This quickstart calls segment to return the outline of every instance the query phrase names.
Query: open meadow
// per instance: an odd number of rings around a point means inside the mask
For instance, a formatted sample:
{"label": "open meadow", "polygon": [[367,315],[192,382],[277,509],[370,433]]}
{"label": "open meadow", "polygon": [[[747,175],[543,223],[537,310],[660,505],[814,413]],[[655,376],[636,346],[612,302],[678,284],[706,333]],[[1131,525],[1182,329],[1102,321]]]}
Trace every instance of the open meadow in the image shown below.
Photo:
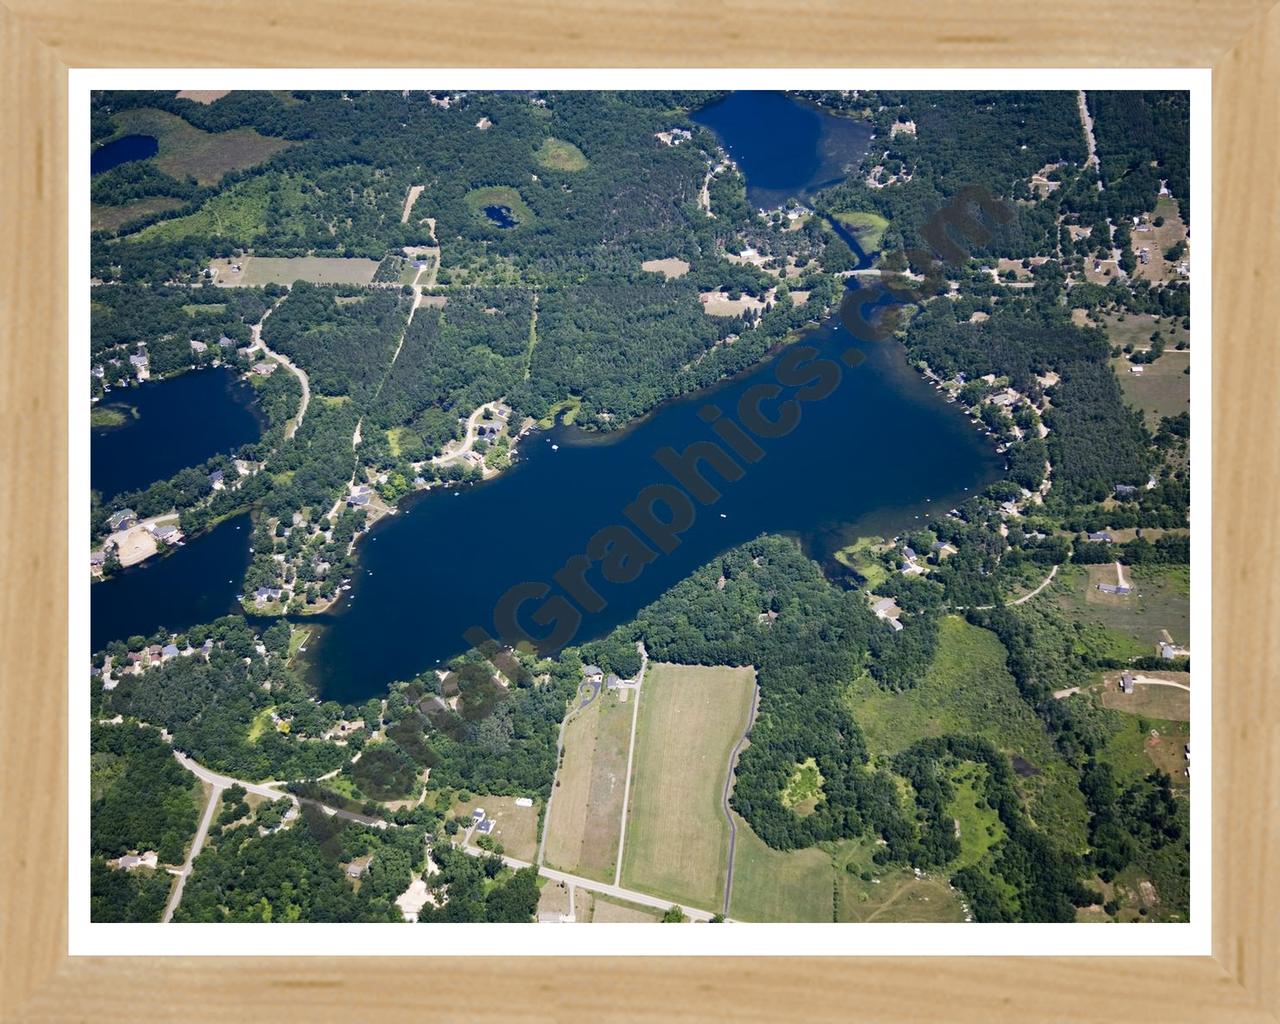
{"label": "open meadow", "polygon": [[[299,280],[320,284],[347,284],[366,285],[371,282],[379,264],[378,260],[358,258],[301,257],[279,258],[247,256],[236,260],[219,259],[212,262],[218,273],[216,284],[225,287],[256,287],[272,283],[290,285]],[[238,272],[231,268],[237,265],[241,267]]]}
{"label": "open meadow", "polygon": [[550,866],[587,877],[610,882],[614,881],[627,763],[627,756],[634,705],[607,691],[598,696],[585,708],[575,714],[565,727],[563,761],[556,775],[556,786],[547,825],[546,862]]}
{"label": "open meadow", "polygon": [[[477,795],[466,801],[455,800],[451,809],[453,813],[469,817],[475,808],[482,808],[488,817],[494,819],[496,823],[491,838],[502,845],[505,854],[519,860],[531,862],[536,858],[537,842],[537,826],[540,809],[540,801],[535,800],[532,807],[516,806],[516,796]],[[472,844],[479,836],[473,836]]]}
{"label": "open meadow", "polygon": [[1049,593],[1071,621],[1104,634],[1099,639],[1107,644],[1112,655],[1123,658],[1154,655],[1163,631],[1168,630],[1176,643],[1189,643],[1190,615],[1190,593],[1189,570],[1187,566],[1140,565],[1125,568],[1134,592],[1126,595],[1109,594],[1096,590],[1099,582],[1114,583],[1116,578],[1113,564],[1086,566],[1068,565],[1061,568]]}
{"label": "open meadow", "polygon": [[622,877],[625,886],[702,907],[718,909],[722,903],[730,833],[721,804],[730,755],[743,733],[754,694],[754,670],[747,668],[710,667],[649,663],[641,693]]}

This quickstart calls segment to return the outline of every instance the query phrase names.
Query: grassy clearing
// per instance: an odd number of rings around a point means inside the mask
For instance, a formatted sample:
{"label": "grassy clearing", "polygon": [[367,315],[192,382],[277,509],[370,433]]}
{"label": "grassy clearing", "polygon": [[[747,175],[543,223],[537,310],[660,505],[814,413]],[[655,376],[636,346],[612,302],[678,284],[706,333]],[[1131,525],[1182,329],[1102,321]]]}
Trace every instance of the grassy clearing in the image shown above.
{"label": "grassy clearing", "polygon": [[824,779],[814,758],[810,757],[797,765],[781,794],[781,803],[801,817],[811,814],[825,797],[822,788]]}
{"label": "grassy clearing", "polygon": [[91,231],[116,231],[130,223],[150,217],[158,213],[179,209],[185,205],[184,201],[175,197],[164,196],[143,198],[118,206],[111,206],[93,203],[91,210]]}
{"label": "grassy clearing", "polygon": [[378,260],[358,258],[303,257],[275,258],[249,256],[236,261],[242,268],[240,272],[231,271],[232,261],[223,259],[215,260],[212,265],[218,269],[217,285],[225,287],[254,287],[271,283],[291,285],[299,280],[322,284],[369,284],[379,264]]}
{"label": "grassy clearing", "polygon": [[1190,692],[1179,687],[1152,685],[1142,680],[1151,679],[1171,681],[1186,685],[1190,684],[1190,673],[1180,672],[1152,672],[1143,670],[1135,673],[1139,680],[1131,694],[1124,694],[1117,684],[1119,673],[1108,673],[1101,691],[1101,702],[1106,707],[1127,713],[1155,719],[1185,722],[1190,721]]}
{"label": "grassy clearing", "polygon": [[846,695],[852,714],[864,732],[870,753],[877,757],[897,753],[922,738],[954,734],[983,737],[1007,755],[1020,757],[1030,765],[1030,773],[1019,778],[1019,788],[1032,818],[1057,835],[1067,845],[1078,848],[1084,845],[1086,813],[1075,775],[1053,747],[1038,717],[1021,697],[1006,666],[1004,649],[993,633],[971,625],[954,615],[941,622],[937,654],[923,681],[916,687],[896,694],[883,690],[866,674],[849,685]]}
{"label": "grassy clearing", "polygon": [[1109,738],[1100,756],[1112,763],[1118,775],[1127,781],[1142,778],[1157,768],[1170,776],[1172,786],[1177,790],[1186,791],[1190,782],[1184,770],[1187,763],[1184,754],[1184,747],[1190,740],[1190,726],[1188,722],[1162,720],[1136,715],[1124,718],[1122,728]]}
{"label": "grassy clearing", "polygon": [[947,811],[956,821],[962,851],[954,866],[948,864],[948,870],[958,870],[978,863],[1007,834],[996,810],[987,805],[985,793],[986,782],[989,772],[986,766],[966,761],[951,767],[944,774],[954,788],[954,793],[947,806]]}
{"label": "grassy clearing", "polygon": [[495,226],[484,211],[486,207],[506,207],[510,212],[510,217],[517,222],[516,227],[527,225],[534,220],[534,215],[515,188],[507,186],[492,186],[470,190],[463,198],[471,213],[489,226]]}
{"label": "grassy clearing", "polygon": [[862,578],[867,589],[874,589],[888,578],[888,571],[879,560],[879,555],[890,548],[880,537],[861,537],[853,544],[843,548],[835,553],[836,560],[855,572]]}
{"label": "grassy clearing", "polygon": [[561,422],[567,425],[572,425],[575,421],[581,406],[581,398],[572,396],[553,405],[546,416],[538,422],[538,426],[543,429],[548,429],[555,425],[557,417],[561,417]]}
{"label": "grassy clearing", "polygon": [[589,163],[584,154],[573,143],[549,136],[534,153],[535,161],[545,169],[569,172],[575,172],[585,169]]}
{"label": "grassy clearing", "polygon": [[152,108],[138,108],[121,111],[113,115],[113,122],[118,128],[117,135],[140,134],[151,135],[158,140],[158,153],[152,160],[158,169],[180,180],[190,177],[202,185],[216,184],[229,172],[255,166],[292,144],[286,140],[266,137],[249,128],[238,128],[226,132],[210,133],[197,128],[178,116]]}
{"label": "grassy clearing", "polygon": [[676,258],[666,258],[664,259],[652,259],[641,262],[641,269],[647,272],[661,273],[667,280],[683,277],[690,269],[690,264],[686,261]]}
{"label": "grassy clearing", "polygon": [[301,180],[285,175],[263,174],[237,183],[212,197],[191,214],[153,224],[129,237],[133,240],[154,240],[175,241],[194,236],[227,237],[247,246],[267,229],[268,210],[284,224],[303,229],[306,222],[299,217],[306,201],[300,187]]}
{"label": "grassy clearing", "polygon": [[547,827],[546,860],[549,865],[591,878],[612,882],[615,876],[626,767],[633,704],[620,702],[617,696],[606,692],[571,719],[565,729],[564,759],[556,775],[556,789]]}
{"label": "grassy clearing", "polygon": [[1149,429],[1157,427],[1161,417],[1177,415],[1189,411],[1190,376],[1186,371],[1190,364],[1190,349],[1179,351],[1170,347],[1155,362],[1145,365],[1140,376],[1131,372],[1132,365],[1125,355],[1112,360],[1113,367],[1120,381],[1123,393],[1129,403],[1142,410]]}
{"label": "grassy clearing", "polygon": [[1096,589],[1097,582],[1115,582],[1114,568],[1110,563],[1100,566],[1065,566],[1059,571],[1050,592],[1061,610],[1074,622],[1094,631],[1105,631],[1100,640],[1112,646],[1103,652],[1119,657],[1154,655],[1163,630],[1167,630],[1177,642],[1187,643],[1190,627],[1190,591],[1189,568],[1185,566],[1138,566],[1125,569],[1135,592],[1128,595],[1103,594]]}
{"label": "grassy clearing", "polygon": [[516,807],[514,796],[496,796],[487,794],[474,796],[466,801],[455,800],[452,807],[454,813],[469,817],[474,809],[483,808],[487,816],[497,821],[491,837],[503,846],[505,854],[520,860],[531,862],[536,858],[537,842],[537,825],[541,801],[535,800],[532,807]]}
{"label": "grassy clearing", "polygon": [[856,211],[836,213],[833,217],[853,234],[864,251],[870,252],[879,248],[883,235],[889,224],[888,220],[873,212]]}
{"label": "grassy clearing", "polygon": [[750,826],[735,813],[737,825],[733,891],[731,895],[730,916],[748,921],[787,922],[791,921],[826,922],[833,920],[833,869],[829,854],[817,848],[788,851],[773,850],[751,830]]}
{"label": "grassy clearing", "polygon": [[641,693],[631,802],[627,810],[627,836],[623,868],[623,885],[702,907],[720,907],[726,874],[729,831],[720,805],[731,751],[741,736],[754,691],[754,671],[750,668],[705,667],[650,663]]}

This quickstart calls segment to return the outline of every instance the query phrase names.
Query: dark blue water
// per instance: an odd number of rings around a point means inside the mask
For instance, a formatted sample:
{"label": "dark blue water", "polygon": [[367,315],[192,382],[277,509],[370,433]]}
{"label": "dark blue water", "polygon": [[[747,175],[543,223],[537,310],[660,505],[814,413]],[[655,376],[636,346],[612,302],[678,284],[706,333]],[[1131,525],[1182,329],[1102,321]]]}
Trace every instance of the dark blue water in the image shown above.
{"label": "dark blue water", "polygon": [[512,215],[512,211],[509,207],[500,205],[491,205],[483,208],[485,215],[497,226],[504,229],[508,229],[516,226],[518,222]]}
{"label": "dark blue water", "polygon": [[118,138],[98,148],[91,153],[91,174],[96,175],[126,163],[146,159],[156,155],[158,151],[158,142],[154,137],[140,134],[132,134]]}
{"label": "dark blue water", "polygon": [[[353,590],[314,649],[314,674],[325,696],[345,702],[365,699],[393,679],[407,678],[467,648],[463,632],[476,624],[496,634],[494,609],[508,587],[527,582],[550,583],[552,596],[563,592],[552,577],[569,556],[583,552],[596,530],[625,520],[623,510],[646,485],[672,480],[653,458],[666,445],[681,451],[695,441],[716,438],[698,412],[711,403],[731,416],[745,390],[775,380],[776,359],[746,375],[695,397],[669,403],[632,431],[602,440],[573,428],[560,428],[526,439],[519,465],[493,481],[463,489],[430,492],[375,527],[362,544],[362,565]],[[733,484],[708,473],[724,497],[701,509],[674,551],[649,564],[633,583],[606,585],[597,566],[586,577],[608,603],[603,610],[585,615],[574,642],[589,640],[634,617],[639,609],[721,551],[767,532],[795,534],[815,556],[824,557],[862,532],[896,529],[953,505],[998,476],[1000,461],[955,406],[947,404],[905,364],[897,345],[859,345],[868,362],[846,372],[832,396],[805,405],[799,426],[785,437],[760,443],[768,453]],[[834,360],[855,341],[833,320],[808,342]],[[526,607],[525,628],[538,640],[547,632],[528,618],[544,603],[535,600]]]}
{"label": "dark blue water", "polygon": [[261,426],[254,409],[253,389],[226,366],[185,373],[175,378],[110,391],[100,404],[122,408],[127,418],[124,426],[92,430],[91,448],[91,485],[106,500],[121,492],[135,490],[169,477],[185,467],[196,466],[217,453],[228,453],[261,437]]}
{"label": "dark blue water", "polygon": [[738,91],[694,114],[694,120],[714,130],[747,179],[748,198],[759,208],[770,209],[793,197],[803,199],[822,187],[839,182],[864,156],[873,131],[869,123],[826,113],[777,92]]}
{"label": "dark blue water", "polygon": [[252,525],[247,512],[224,522],[208,533],[162,557],[155,557],[91,587],[91,646],[96,652],[114,639],[125,639],[134,634],[146,636],[161,627],[175,631],[212,620],[237,609],[235,598],[250,560],[249,543]]}

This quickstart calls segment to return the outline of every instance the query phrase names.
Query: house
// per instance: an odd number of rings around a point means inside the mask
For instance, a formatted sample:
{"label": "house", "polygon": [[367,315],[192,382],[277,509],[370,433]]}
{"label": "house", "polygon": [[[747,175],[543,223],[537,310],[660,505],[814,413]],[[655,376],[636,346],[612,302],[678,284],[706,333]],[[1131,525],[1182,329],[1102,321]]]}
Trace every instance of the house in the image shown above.
{"label": "house", "polygon": [[1166,660],[1172,660],[1191,656],[1188,648],[1182,647],[1169,642],[1162,641],[1157,644],[1159,656]]}
{"label": "house", "polygon": [[284,592],[279,588],[259,587],[253,594],[255,604],[261,605],[270,601],[278,601]]}
{"label": "house", "polygon": [[368,872],[369,866],[372,859],[372,855],[367,855],[355,859],[348,864],[345,869],[346,878],[354,880],[361,878]]}
{"label": "house", "polygon": [[615,690],[621,685],[621,679],[615,673],[610,673],[605,676],[604,682],[607,690]]}
{"label": "house", "polygon": [[904,627],[901,621],[895,618],[886,618],[885,620],[890,627],[892,631],[896,632],[901,631]]}
{"label": "house", "polygon": [[916,552],[910,547],[904,547],[903,552],[904,558],[910,561],[914,561],[917,557]]}
{"label": "house", "polygon": [[1122,674],[1120,680],[1120,689],[1125,694],[1132,694],[1134,691],[1135,678],[1132,673],[1126,670]]}
{"label": "house", "polygon": [[475,832],[484,835],[488,835],[492,833],[496,824],[495,820],[491,818],[487,818],[475,825]]}
{"label": "house", "polygon": [[158,862],[158,855],[156,851],[147,851],[140,854],[128,854],[107,862],[109,867],[132,871],[141,868],[156,869]]}
{"label": "house", "polygon": [[113,532],[129,528],[136,524],[137,520],[137,516],[133,509],[125,508],[114,513],[108,518],[107,522],[109,529]]}
{"label": "house", "polygon": [[191,339],[189,343],[191,350],[197,354],[206,352],[208,347],[206,343],[202,341]]}
{"label": "house", "polygon": [[1117,497],[1127,497],[1132,495],[1137,492],[1137,487],[1133,485],[1117,484],[1114,489],[1114,492]]}
{"label": "house", "polygon": [[91,372],[92,376],[99,379],[105,379],[105,367],[99,364],[92,367]]}
{"label": "house", "polygon": [[371,497],[367,491],[363,491],[352,495],[348,497],[347,502],[348,507],[363,507],[368,505]]}
{"label": "house", "polygon": [[1134,375],[1143,375],[1145,367],[1141,364],[1135,364],[1130,366],[1130,373]]}
{"label": "house", "polygon": [[209,474],[208,480],[213,490],[221,490],[225,487],[223,470],[215,470]]}
{"label": "house", "polygon": [[105,565],[106,555],[105,551],[99,550],[90,553],[90,562],[91,566],[101,566]]}
{"label": "house", "polygon": [[180,531],[177,526],[169,524],[161,526],[154,526],[150,531],[156,539],[171,544],[176,543],[181,537]]}
{"label": "house", "polygon": [[1107,531],[1101,531],[1097,532],[1092,532],[1087,534],[1087,539],[1092,542],[1103,543],[1109,544],[1114,542],[1112,537]]}
{"label": "house", "polygon": [[603,672],[598,666],[592,665],[585,665],[582,670],[585,681],[591,683],[598,683],[602,681],[603,677]]}
{"label": "house", "polygon": [[217,343],[219,347],[225,349],[235,347],[236,343],[233,339],[223,334],[219,339]]}
{"label": "house", "polygon": [[278,365],[274,360],[263,360],[253,365],[252,370],[255,374],[266,377],[275,372]]}
{"label": "house", "polygon": [[486,813],[483,808],[475,808],[472,812],[471,816],[474,824],[478,824],[486,819]]}
{"label": "house", "polygon": [[162,661],[167,661],[179,656],[179,650],[175,644],[171,643],[163,647],[162,652]]}
{"label": "house", "polygon": [[1097,586],[1097,590],[1104,593],[1123,595],[1128,595],[1131,591],[1131,587],[1127,585],[1100,583]]}

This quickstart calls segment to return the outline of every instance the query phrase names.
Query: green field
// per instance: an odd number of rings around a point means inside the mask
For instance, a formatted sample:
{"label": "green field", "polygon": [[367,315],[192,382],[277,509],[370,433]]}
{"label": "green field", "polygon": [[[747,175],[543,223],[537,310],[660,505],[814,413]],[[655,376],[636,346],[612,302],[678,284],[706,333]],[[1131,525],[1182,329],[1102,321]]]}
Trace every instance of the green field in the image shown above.
{"label": "green field", "polygon": [[856,211],[852,212],[842,212],[834,214],[835,219],[853,234],[864,251],[871,252],[878,250],[884,233],[889,223],[887,219],[873,212]]}
{"label": "green field", "polygon": [[379,260],[356,258],[321,257],[310,256],[304,257],[276,258],[248,256],[236,261],[243,269],[238,273],[229,269],[232,262],[224,259],[212,261],[219,271],[216,283],[223,287],[255,287],[271,283],[291,285],[299,280],[320,284],[369,284],[379,264]]}
{"label": "green field", "polygon": [[880,554],[889,548],[880,537],[861,537],[854,543],[835,552],[836,560],[854,571],[863,579],[866,589],[873,590],[888,578],[888,571],[879,559]]}
{"label": "green field", "polygon": [[534,154],[536,162],[545,169],[572,172],[583,170],[588,166],[588,160],[578,147],[567,141],[552,137],[546,139]]}
{"label": "green field", "polygon": [[641,694],[622,877],[625,886],[703,908],[720,909],[727,868],[729,833],[721,802],[730,753],[743,733],[754,692],[754,671],[750,668],[705,667],[649,663]]}
{"label": "green field", "polygon": [[1163,630],[1168,630],[1176,642],[1185,644],[1189,641],[1190,619],[1190,595],[1189,566],[1138,566],[1125,569],[1135,592],[1128,595],[1105,594],[1096,589],[1097,581],[1115,582],[1114,566],[1109,563],[1099,566],[1062,566],[1049,591],[1059,607],[1071,621],[1097,634],[1098,652],[1121,658],[1154,655]]}
{"label": "green field", "polygon": [[1121,728],[1109,738],[1099,756],[1113,764],[1118,777],[1130,781],[1144,777],[1156,768],[1170,775],[1172,788],[1186,791],[1189,781],[1185,771],[1184,745],[1189,741],[1190,727],[1188,722],[1162,720],[1135,715],[1123,717]]}
{"label": "green field", "polygon": [[802,817],[812,813],[820,801],[824,798],[822,788],[824,779],[814,758],[810,757],[797,765],[781,794],[781,801],[783,805]]}
{"label": "green field", "polygon": [[552,867],[611,883],[615,877],[627,758],[634,704],[606,691],[568,721],[564,736],[564,757],[556,776],[555,791],[547,824],[546,861]]}
{"label": "green field", "polygon": [[1129,368],[1133,365],[1123,356],[1111,360],[1128,404],[1142,410],[1148,429],[1156,429],[1162,417],[1188,412],[1190,407],[1190,377],[1186,372],[1190,364],[1190,350],[1177,351],[1170,346],[1155,362],[1145,365],[1141,375],[1134,375]]}
{"label": "green field", "polygon": [[941,773],[954,786],[954,793],[946,808],[956,822],[961,846],[961,853],[954,865],[955,870],[976,864],[1006,835],[1006,828],[999,819],[997,810],[988,806],[986,800],[986,781],[990,771],[986,766],[967,761],[953,766]]}
{"label": "green field", "polygon": [[518,191],[514,188],[506,186],[491,186],[471,190],[462,198],[472,214],[489,226],[495,226],[484,212],[485,207],[494,206],[507,207],[511,216],[517,223],[516,227],[525,226],[534,220],[533,214]]}
{"label": "green field", "polygon": [[227,237],[248,245],[266,230],[268,210],[286,226],[302,208],[304,200],[297,181],[287,176],[264,174],[237,183],[212,197],[191,214],[155,223],[128,237],[132,240],[153,240],[176,241],[191,236]]}
{"label": "green field", "polygon": [[1074,772],[1056,752],[1039,718],[1021,697],[1005,663],[1006,652],[995,635],[952,615],[941,622],[937,653],[924,679],[914,688],[895,693],[883,690],[866,674],[853,682],[846,694],[852,714],[865,734],[869,752],[875,757],[899,752],[922,738],[954,734],[983,737],[1009,756],[1019,756],[1031,766],[1031,773],[1018,781],[1031,817],[1053,829],[1061,840],[1074,848],[1084,847],[1086,812]]}
{"label": "green field", "polygon": [[774,850],[758,837],[746,822],[734,812],[737,828],[733,886],[729,916],[748,921],[785,922],[793,921],[828,922],[833,920],[833,871],[830,856],[819,847],[784,852]]}
{"label": "green field", "polygon": [[228,172],[258,165],[292,143],[285,140],[263,136],[250,128],[237,128],[226,132],[210,133],[195,127],[181,117],[154,108],[136,108],[116,112],[111,119],[118,129],[117,135],[140,134],[155,136],[159,150],[152,161],[159,170],[180,180],[192,177],[201,185],[216,184]]}

